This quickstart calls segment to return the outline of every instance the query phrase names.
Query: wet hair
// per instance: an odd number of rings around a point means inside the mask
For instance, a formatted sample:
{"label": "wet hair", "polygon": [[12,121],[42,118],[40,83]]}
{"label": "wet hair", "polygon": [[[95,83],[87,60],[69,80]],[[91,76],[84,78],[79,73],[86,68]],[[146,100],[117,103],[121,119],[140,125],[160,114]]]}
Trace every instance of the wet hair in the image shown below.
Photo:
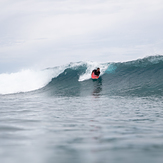
{"label": "wet hair", "polygon": [[101,69],[99,67],[96,69]]}

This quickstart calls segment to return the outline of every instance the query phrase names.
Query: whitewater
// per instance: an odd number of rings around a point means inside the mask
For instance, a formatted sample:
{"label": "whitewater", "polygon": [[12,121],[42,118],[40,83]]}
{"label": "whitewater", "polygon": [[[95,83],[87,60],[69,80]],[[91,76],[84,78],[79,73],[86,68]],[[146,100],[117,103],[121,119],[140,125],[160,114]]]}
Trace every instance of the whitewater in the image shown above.
{"label": "whitewater", "polygon": [[[85,162],[92,163],[135,163],[139,162],[158,163],[162,163],[163,157],[163,129],[162,131],[163,121],[163,56],[151,56],[136,60],[125,62],[109,62],[103,63],[87,61],[76,62],[56,67],[49,67],[41,70],[27,69],[12,73],[0,73],[0,162],[5,163],[54,163],[81,163]],[[101,70],[100,78],[97,80],[91,80],[91,71],[99,66]]]}

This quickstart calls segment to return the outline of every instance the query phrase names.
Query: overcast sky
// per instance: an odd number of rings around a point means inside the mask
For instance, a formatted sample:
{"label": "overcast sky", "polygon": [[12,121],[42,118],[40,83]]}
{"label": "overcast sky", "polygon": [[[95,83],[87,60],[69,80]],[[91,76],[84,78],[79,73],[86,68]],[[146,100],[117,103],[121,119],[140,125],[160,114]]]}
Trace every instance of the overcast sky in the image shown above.
{"label": "overcast sky", "polygon": [[163,54],[163,0],[0,0],[0,73],[5,72],[14,72],[20,69],[33,67],[42,68],[52,67],[78,61],[85,61],[108,62],[127,61],[151,55]]}

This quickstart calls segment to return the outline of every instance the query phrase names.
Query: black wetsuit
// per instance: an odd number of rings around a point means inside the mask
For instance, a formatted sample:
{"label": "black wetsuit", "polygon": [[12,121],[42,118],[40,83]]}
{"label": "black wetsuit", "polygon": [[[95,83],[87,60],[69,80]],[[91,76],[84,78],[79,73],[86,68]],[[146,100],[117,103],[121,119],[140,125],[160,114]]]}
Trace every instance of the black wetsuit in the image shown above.
{"label": "black wetsuit", "polygon": [[93,71],[95,75],[98,76],[100,75],[100,71],[96,72],[98,71],[96,69],[92,71],[93,74]]}

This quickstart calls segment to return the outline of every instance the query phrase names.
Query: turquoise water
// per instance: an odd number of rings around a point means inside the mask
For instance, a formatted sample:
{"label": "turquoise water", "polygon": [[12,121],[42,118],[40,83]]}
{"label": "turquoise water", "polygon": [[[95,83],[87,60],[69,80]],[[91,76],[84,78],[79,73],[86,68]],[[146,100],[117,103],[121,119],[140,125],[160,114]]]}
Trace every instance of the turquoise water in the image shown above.
{"label": "turquoise water", "polygon": [[43,87],[37,90],[10,94],[2,92],[0,96],[0,162],[7,163],[31,163],[81,163],[85,162],[94,163],[135,163],[139,162],[158,163],[162,163],[163,157],[163,116],[162,77],[161,75],[163,70],[162,57],[160,56],[155,58],[151,57],[140,60],[123,63],[111,63],[104,64],[100,80],[92,81],[87,75],[88,69],[88,65],[82,63],[77,66],[69,66],[59,73],[56,77],[52,77],[50,81]]}

